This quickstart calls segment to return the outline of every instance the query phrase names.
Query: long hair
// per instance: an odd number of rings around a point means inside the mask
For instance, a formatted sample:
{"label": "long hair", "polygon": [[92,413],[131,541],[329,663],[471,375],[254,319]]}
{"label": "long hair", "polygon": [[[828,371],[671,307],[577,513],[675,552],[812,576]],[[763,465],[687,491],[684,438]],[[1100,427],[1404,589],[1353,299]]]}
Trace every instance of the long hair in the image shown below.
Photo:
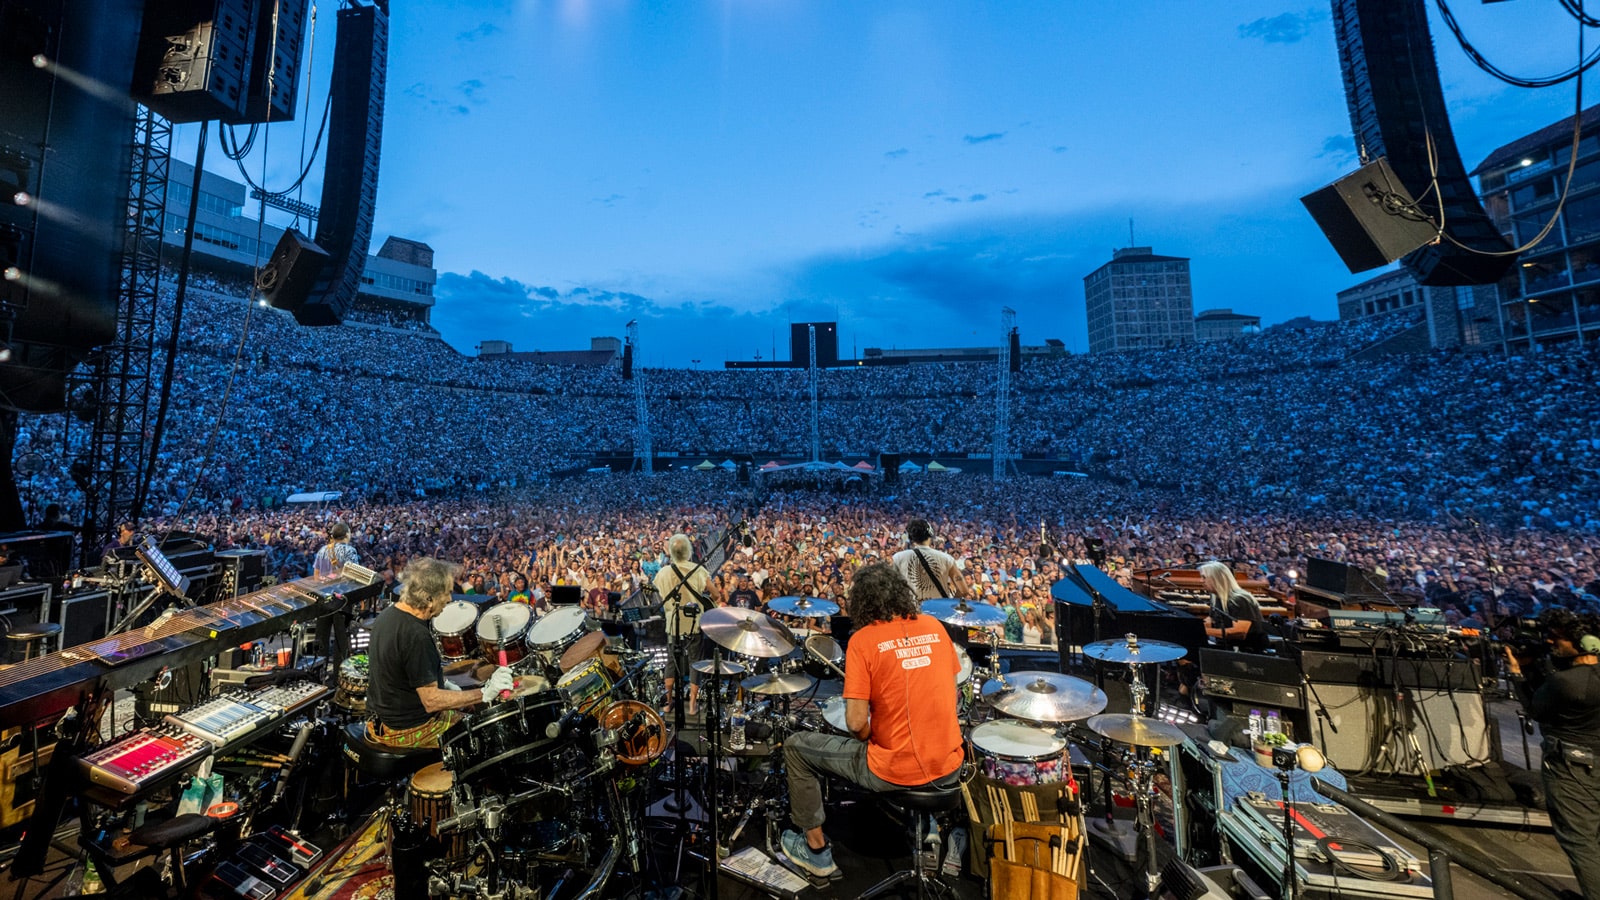
{"label": "long hair", "polygon": [[414,610],[422,611],[428,609],[431,603],[442,596],[447,598],[453,593],[454,579],[460,567],[456,564],[427,557],[410,560],[401,574],[400,578],[402,585],[399,602]]}
{"label": "long hair", "polygon": [[913,618],[920,614],[920,608],[911,587],[890,562],[881,562],[863,566],[855,572],[848,596],[848,606],[854,627],[889,621],[899,618]]}
{"label": "long hair", "polygon": [[1222,562],[1209,561],[1198,566],[1198,570],[1207,589],[1217,596],[1224,610],[1231,597],[1240,596],[1247,598],[1259,610],[1259,605],[1251,594],[1239,585],[1230,567]]}

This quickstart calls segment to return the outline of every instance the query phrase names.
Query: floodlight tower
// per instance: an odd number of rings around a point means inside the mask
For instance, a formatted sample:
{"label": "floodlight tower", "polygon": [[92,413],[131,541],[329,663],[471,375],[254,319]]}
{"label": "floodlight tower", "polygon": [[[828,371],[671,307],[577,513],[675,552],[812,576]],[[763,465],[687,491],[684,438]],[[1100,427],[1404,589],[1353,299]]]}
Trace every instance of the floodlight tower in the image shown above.
{"label": "floodlight tower", "polygon": [[812,324],[808,327],[809,343],[809,380],[811,429],[810,427],[811,448],[810,461],[820,463],[820,443],[817,358],[816,347],[816,328]]}
{"label": "floodlight tower", "polygon": [[1011,371],[1011,336],[1015,328],[1016,312],[1008,307],[1002,307],[1002,332],[997,358],[996,395],[994,407],[995,417],[993,433],[992,476],[995,481],[1005,480],[1009,454]]}
{"label": "floodlight tower", "polygon": [[634,460],[635,468],[647,474],[653,473],[653,452],[649,418],[649,412],[640,354],[639,331],[637,320],[631,320],[627,325],[627,342],[632,349],[635,365],[632,374],[636,411],[636,422],[634,440]]}

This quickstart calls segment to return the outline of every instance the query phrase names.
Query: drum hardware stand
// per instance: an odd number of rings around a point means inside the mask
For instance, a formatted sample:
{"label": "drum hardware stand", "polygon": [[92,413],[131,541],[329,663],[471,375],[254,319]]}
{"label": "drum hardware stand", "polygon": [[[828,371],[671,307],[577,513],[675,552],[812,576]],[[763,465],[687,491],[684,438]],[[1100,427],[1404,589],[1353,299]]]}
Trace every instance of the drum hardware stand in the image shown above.
{"label": "drum hardware stand", "polygon": [[1144,867],[1144,897],[1160,897],[1161,876],[1156,851],[1156,839],[1151,797],[1153,786],[1155,763],[1146,756],[1129,762],[1130,778],[1136,795],[1136,819],[1137,831],[1143,838],[1137,855],[1143,857]]}
{"label": "drum hardware stand", "polygon": [[1427,759],[1412,727],[1411,710],[1407,693],[1403,686],[1396,683],[1393,696],[1393,714],[1390,726],[1390,734],[1374,764],[1374,768],[1381,768],[1385,760],[1391,762],[1395,773],[1401,772],[1401,747],[1409,749],[1409,761],[1419,775],[1423,778],[1430,798],[1437,798],[1437,791],[1427,765]]}
{"label": "drum hardware stand", "polygon": [[[682,753],[677,752],[676,745],[686,726],[684,700],[692,670],[688,664],[688,648],[684,646],[686,640],[680,629],[673,627],[669,632],[669,652],[671,656],[671,669],[678,672],[678,676],[674,681],[672,697],[674,760],[674,794],[663,802],[661,807],[664,811],[679,816],[680,830],[686,833],[690,818],[688,800],[685,796],[684,761]],[[682,603],[677,613],[689,617],[692,623],[700,612],[697,603]],[[678,622],[674,621],[669,625],[676,626]]]}
{"label": "drum hardware stand", "polygon": [[[1139,823],[1137,817],[1134,823],[1116,819],[1112,782],[1115,773],[1118,768],[1115,751],[1110,740],[1102,738],[1100,743],[1101,762],[1094,766],[1101,776],[1104,816],[1099,818],[1086,817],[1089,832],[1107,844],[1111,850],[1126,861],[1135,862],[1138,856],[1138,837]],[[1136,795],[1136,813],[1146,800]],[[1139,762],[1123,763],[1129,767],[1136,767]]]}

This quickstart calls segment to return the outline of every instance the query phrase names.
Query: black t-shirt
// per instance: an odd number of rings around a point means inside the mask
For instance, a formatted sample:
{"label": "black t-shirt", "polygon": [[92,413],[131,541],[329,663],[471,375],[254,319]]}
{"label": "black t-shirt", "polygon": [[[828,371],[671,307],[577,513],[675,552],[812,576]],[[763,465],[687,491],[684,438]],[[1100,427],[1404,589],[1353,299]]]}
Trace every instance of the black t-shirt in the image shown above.
{"label": "black t-shirt", "polygon": [[368,718],[377,720],[388,728],[401,729],[416,727],[431,718],[416,692],[417,688],[429,685],[443,687],[442,660],[433,639],[429,623],[408,612],[397,604],[382,610],[372,625],[368,649],[369,679],[366,707]]}
{"label": "black t-shirt", "polygon": [[1533,694],[1530,710],[1545,736],[1554,737],[1600,752],[1600,666],[1572,666],[1552,672]]}
{"label": "black t-shirt", "polygon": [[1230,595],[1226,604],[1226,615],[1233,621],[1249,621],[1251,625],[1248,633],[1241,639],[1230,638],[1229,642],[1239,649],[1254,652],[1265,651],[1270,644],[1270,637],[1267,631],[1263,615],[1257,602],[1252,595],[1243,592]]}

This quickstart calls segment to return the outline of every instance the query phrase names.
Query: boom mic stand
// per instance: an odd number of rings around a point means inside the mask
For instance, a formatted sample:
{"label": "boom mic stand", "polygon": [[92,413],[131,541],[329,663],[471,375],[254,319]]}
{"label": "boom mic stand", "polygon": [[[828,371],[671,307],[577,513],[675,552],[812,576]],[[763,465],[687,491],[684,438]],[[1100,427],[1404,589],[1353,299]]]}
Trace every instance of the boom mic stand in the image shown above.
{"label": "boom mic stand", "polygon": [[[686,726],[684,695],[693,672],[689,662],[688,639],[677,626],[678,622],[672,622],[669,652],[672,657],[673,667],[680,675],[675,680],[671,699],[673,716],[673,740],[676,745]],[[680,834],[687,834],[690,806],[685,794],[685,757],[674,745],[674,793],[661,805],[664,811],[678,815]],[[700,611],[697,603],[689,602],[680,605],[678,613],[689,618],[691,622],[696,620]]]}

